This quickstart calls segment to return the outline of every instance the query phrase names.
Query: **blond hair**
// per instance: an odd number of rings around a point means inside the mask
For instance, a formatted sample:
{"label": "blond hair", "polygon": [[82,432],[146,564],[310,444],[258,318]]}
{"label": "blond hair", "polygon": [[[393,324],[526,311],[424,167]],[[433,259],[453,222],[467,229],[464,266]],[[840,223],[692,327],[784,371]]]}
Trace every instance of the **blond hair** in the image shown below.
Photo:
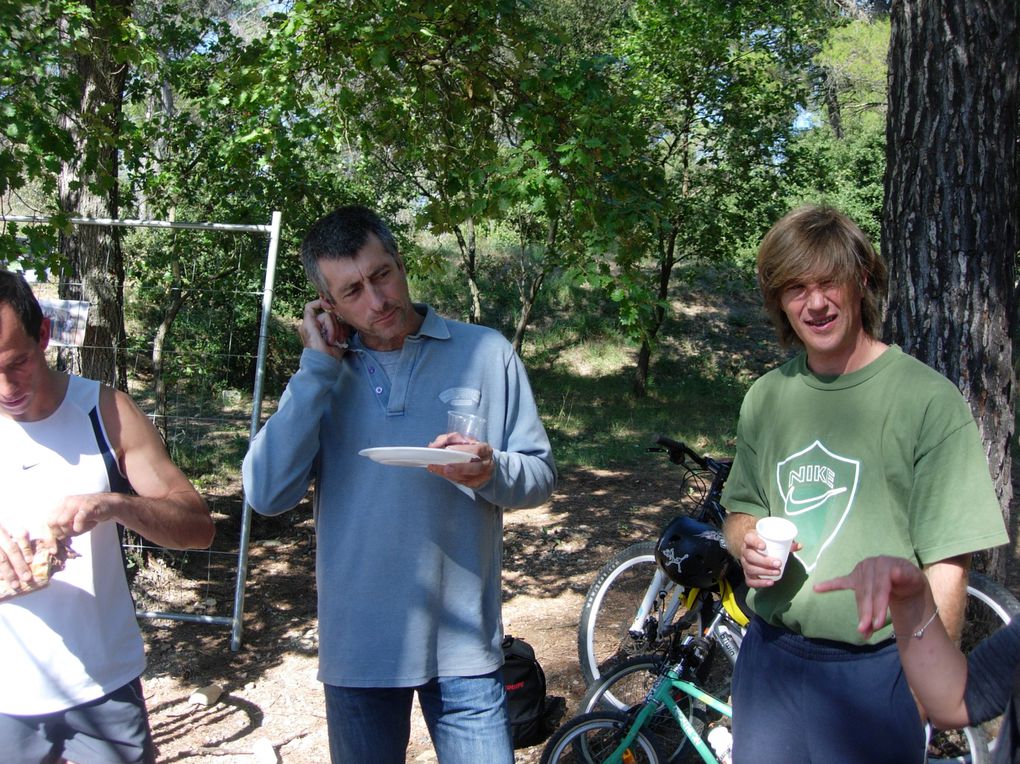
{"label": "blond hair", "polygon": [[832,207],[821,205],[805,205],[790,212],[773,225],[761,242],[757,258],[758,281],[764,301],[764,309],[771,319],[784,346],[803,346],[782,309],[781,301],[784,290],[793,284],[813,282],[855,286],[861,296],[861,314],[864,332],[876,339],[881,323],[881,304],[887,289],[887,270],[885,264],[861,229],[846,215]]}

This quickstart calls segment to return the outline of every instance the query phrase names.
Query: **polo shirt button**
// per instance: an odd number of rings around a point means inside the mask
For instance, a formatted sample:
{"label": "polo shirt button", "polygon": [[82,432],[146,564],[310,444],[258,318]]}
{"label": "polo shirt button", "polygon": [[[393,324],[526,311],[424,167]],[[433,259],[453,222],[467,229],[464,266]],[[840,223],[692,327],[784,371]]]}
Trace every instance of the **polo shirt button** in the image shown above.
{"label": "polo shirt button", "polygon": [[369,368],[369,372],[370,374],[374,374],[375,370],[375,367],[371,366]]}
{"label": "polo shirt button", "polygon": [[376,387],[375,390],[376,394],[382,394],[383,392],[383,388],[381,387]]}

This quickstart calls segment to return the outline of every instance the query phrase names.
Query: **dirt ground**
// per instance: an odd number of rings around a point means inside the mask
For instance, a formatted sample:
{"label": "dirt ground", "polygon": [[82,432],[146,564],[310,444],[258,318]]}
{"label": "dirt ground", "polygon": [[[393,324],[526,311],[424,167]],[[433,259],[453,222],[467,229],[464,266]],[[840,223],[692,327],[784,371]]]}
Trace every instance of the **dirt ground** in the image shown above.
{"label": "dirt ground", "polygon": [[[231,653],[229,629],[224,626],[152,619],[141,622],[150,657],[144,685],[160,762],[205,761],[221,763],[274,762],[320,764],[328,759],[323,700],[316,674],[317,630],[313,573],[315,540],[310,513],[299,508],[288,516],[295,519],[271,522],[259,518],[253,526],[243,641],[240,651]],[[652,538],[674,512],[680,472],[661,454],[649,454],[647,468],[630,471],[573,471],[562,475],[552,500],[538,508],[505,514],[504,621],[506,633],[524,637],[534,646],[546,672],[550,694],[566,697],[569,717],[584,691],[576,654],[576,627],[585,593],[597,570],[612,553],[632,542]],[[145,589],[167,589],[160,597],[164,610],[181,580],[157,563],[145,569]],[[416,711],[407,761],[435,761],[426,728]],[[190,704],[192,692],[213,683],[225,691],[217,703],[208,707]],[[541,746],[517,751],[517,763],[538,762]],[[368,619],[365,628],[385,628]]]}

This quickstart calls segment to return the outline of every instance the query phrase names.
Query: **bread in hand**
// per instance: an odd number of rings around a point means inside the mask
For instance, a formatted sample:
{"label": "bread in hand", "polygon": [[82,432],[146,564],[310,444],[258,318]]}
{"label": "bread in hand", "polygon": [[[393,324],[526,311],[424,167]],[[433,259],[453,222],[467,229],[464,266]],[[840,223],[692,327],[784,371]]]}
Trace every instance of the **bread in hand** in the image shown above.
{"label": "bread in hand", "polygon": [[19,589],[10,589],[5,582],[0,581],[0,602],[5,600],[40,589],[48,585],[52,574],[64,569],[67,560],[80,556],[70,547],[69,540],[50,538],[30,539],[32,551],[32,558],[30,562],[30,568],[33,578],[31,582],[22,581]]}

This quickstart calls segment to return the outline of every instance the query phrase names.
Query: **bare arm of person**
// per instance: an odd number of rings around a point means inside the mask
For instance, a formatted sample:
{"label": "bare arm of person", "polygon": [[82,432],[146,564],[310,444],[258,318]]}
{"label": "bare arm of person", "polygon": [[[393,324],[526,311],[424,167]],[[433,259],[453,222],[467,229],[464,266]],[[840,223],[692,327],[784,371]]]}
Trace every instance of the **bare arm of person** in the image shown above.
{"label": "bare arm of person", "polygon": [[723,532],[730,554],[740,561],[744,571],[745,579],[750,588],[763,588],[773,586],[776,580],[761,577],[778,575],[781,568],[780,560],[764,555],[766,545],[754,529],[758,518],[745,513],[732,512],[727,515],[724,524]]}
{"label": "bare arm of person", "polygon": [[934,601],[938,605],[940,617],[953,641],[958,644],[961,638],[966,606],[966,592],[971,555],[967,554],[944,560],[925,566],[924,570],[934,597]]}
{"label": "bare arm of person", "polygon": [[51,514],[48,523],[53,534],[59,538],[74,536],[89,531],[102,521],[113,520],[138,533],[153,543],[172,548],[206,548],[214,537],[214,525],[205,502],[181,471],[171,460],[156,429],[127,394],[104,387],[100,395],[100,406],[105,426],[121,472],[137,494],[101,493],[65,497]]}
{"label": "bare arm of person", "polygon": [[885,625],[887,611],[891,612],[894,630],[902,664],[910,687],[934,724],[947,729],[966,726],[970,722],[964,700],[967,677],[967,661],[939,618],[935,617],[936,603],[928,577],[909,561],[894,557],[873,557],[861,561],[849,575],[829,580],[815,585],[814,590],[821,593],[847,589],[854,590],[860,620],[857,630],[866,636]]}

